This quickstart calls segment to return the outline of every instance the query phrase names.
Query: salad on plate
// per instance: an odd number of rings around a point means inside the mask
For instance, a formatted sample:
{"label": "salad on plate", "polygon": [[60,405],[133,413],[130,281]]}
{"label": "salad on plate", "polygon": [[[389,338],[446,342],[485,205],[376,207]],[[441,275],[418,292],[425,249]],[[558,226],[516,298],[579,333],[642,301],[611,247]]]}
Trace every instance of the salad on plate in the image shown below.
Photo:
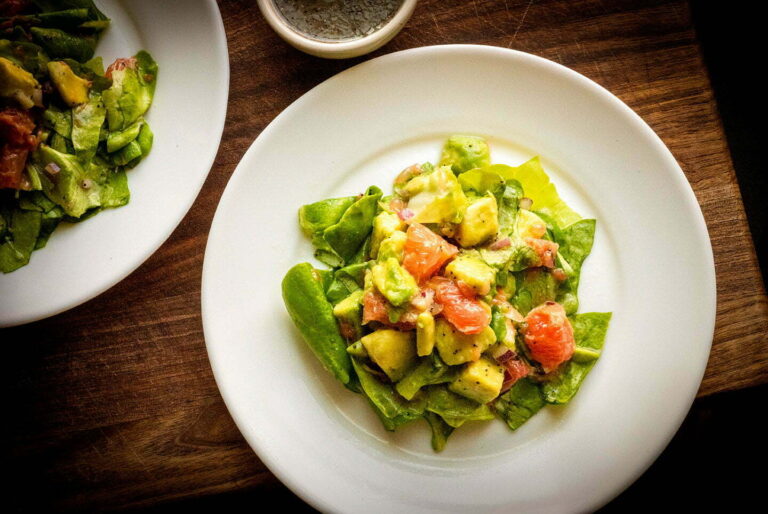
{"label": "salad on plate", "polygon": [[159,68],[148,52],[141,51],[132,57],[118,59],[105,69],[102,58],[94,56],[100,34],[109,26],[110,20],[89,0],[16,0],[0,4],[0,272],[9,273],[27,264],[33,251],[44,247],[52,233],[62,221],[73,223],[84,220],[107,208],[115,208],[128,204],[130,196],[126,171],[136,166],[150,151],[154,136],[144,117],[152,102]]}
{"label": "salad on plate", "polygon": [[478,136],[454,135],[445,142],[439,162],[410,165],[397,175],[390,196],[374,185],[360,195],[329,199],[306,205],[299,209],[299,225],[315,248],[315,257],[330,268],[321,270],[306,262],[290,268],[282,281],[282,294],[288,313],[321,364],[351,391],[362,394],[389,431],[422,418],[431,426],[433,450],[441,451],[452,432],[467,422],[500,419],[515,431],[547,404],[566,404],[572,399],[601,354],[611,313],[578,313],[578,289],[582,266],[591,251],[597,222],[577,215],[559,196],[537,157],[517,166],[491,163],[489,144]]}

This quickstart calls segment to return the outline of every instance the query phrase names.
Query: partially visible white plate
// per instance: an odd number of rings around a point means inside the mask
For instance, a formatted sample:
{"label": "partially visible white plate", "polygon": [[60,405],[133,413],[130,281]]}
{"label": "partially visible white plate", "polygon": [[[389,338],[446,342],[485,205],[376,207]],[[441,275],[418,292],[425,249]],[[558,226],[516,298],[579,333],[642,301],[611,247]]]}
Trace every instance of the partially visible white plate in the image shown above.
{"label": "partially visible white plate", "polygon": [[206,178],[217,152],[225,120],[229,80],[229,66],[225,32],[218,8],[214,0],[174,1],[134,0],[124,2],[97,1],[98,7],[113,20],[95,51],[109,65],[115,58],[130,56],[142,49],[148,50],[159,64],[158,80],[154,101],[147,117],[155,136],[153,148],[149,156],[128,174],[131,202],[122,208],[105,211],[79,225],[62,224],[42,250],[34,252],[28,265],[9,274],[0,274],[0,327],[26,323],[53,315],[78,305],[100,294],[123,279],[154,253],[169,236],[190,208]]}
{"label": "partially visible white plate", "polygon": [[[668,149],[641,119],[608,91],[565,67],[528,54],[492,47],[458,45],[420,48],[384,56],[351,68],[311,90],[277,117],[255,141],[235,171],[218,207],[206,250],[202,288],[203,321],[209,355],[219,388],[240,430],[263,461],[290,488],[321,511],[364,512],[542,512],[587,511],[603,505],[637,478],[664,448],[681,423],[697,391],[710,350],[715,315],[715,279],[712,252],[702,214],[688,182]],[[410,425],[394,434],[385,431],[362,397],[346,390],[322,369],[293,327],[281,301],[280,279],[293,264],[308,260],[312,251],[297,224],[297,209],[303,204],[328,197],[354,194],[375,183],[387,189],[396,173],[409,164],[437,159],[443,139],[454,132],[488,136],[494,162],[516,164],[538,153],[565,200],[581,213],[599,220],[594,249],[585,266],[580,289],[581,311],[614,311],[603,356],[571,405],[546,408],[514,434],[501,422],[479,423],[455,431],[442,454],[431,452],[427,424]]]}

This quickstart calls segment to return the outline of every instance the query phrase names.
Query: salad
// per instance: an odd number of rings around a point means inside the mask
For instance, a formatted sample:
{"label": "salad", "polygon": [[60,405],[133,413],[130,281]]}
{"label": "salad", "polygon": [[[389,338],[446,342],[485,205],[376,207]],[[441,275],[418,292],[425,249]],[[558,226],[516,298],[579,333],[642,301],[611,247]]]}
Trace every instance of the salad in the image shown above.
{"label": "salad", "polygon": [[394,180],[394,193],[386,196],[374,185],[360,195],[329,199],[306,205],[299,210],[299,224],[316,249],[315,257],[331,269],[316,269],[306,262],[289,269],[282,282],[282,294],[288,313],[323,366],[350,390],[363,394],[388,431],[422,418],[431,426],[433,450],[442,451],[450,434],[468,421],[484,421],[499,418],[515,431],[547,404],[568,404],[601,354],[611,313],[578,313],[578,288],[581,268],[592,247],[596,221],[579,216],[560,197],[536,157],[518,166],[491,163],[489,144],[480,137],[456,135],[446,140],[438,165],[427,163],[408,166]]}
{"label": "salad", "polygon": [[89,0],[16,0],[0,4],[0,272],[9,273],[27,264],[33,251],[43,248],[60,222],[79,222],[107,208],[115,208],[127,204],[130,199],[126,171],[136,166],[150,151],[154,136],[144,117],[152,102],[159,68],[148,52],[141,51],[132,57],[118,59],[105,69],[101,57],[93,57],[99,37],[111,21]]}

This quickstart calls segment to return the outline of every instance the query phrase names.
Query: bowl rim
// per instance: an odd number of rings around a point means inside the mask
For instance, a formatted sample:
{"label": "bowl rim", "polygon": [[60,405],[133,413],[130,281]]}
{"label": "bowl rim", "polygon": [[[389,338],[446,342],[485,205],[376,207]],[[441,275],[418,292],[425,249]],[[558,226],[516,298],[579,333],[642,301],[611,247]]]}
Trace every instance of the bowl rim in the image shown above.
{"label": "bowl rim", "polygon": [[283,17],[279,12],[273,0],[257,0],[258,5],[264,17],[273,30],[285,41],[299,50],[315,56],[338,59],[359,56],[377,49],[387,43],[400,31],[411,16],[419,0],[403,0],[394,16],[380,28],[372,33],[361,38],[347,41],[325,41],[311,38],[295,30]]}

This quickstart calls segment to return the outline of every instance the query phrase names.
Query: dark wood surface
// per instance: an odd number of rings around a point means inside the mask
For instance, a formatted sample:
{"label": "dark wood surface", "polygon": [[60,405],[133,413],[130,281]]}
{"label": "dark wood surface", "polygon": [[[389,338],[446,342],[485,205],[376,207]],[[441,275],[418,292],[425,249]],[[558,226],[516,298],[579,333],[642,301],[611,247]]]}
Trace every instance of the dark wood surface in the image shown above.
{"label": "dark wood surface", "polygon": [[231,81],[227,121],[218,156],[202,191],[186,218],[160,250],[126,280],[99,297],[66,313],[30,325],[0,331],[6,355],[3,390],[10,403],[5,416],[4,462],[14,475],[5,486],[16,510],[87,510],[155,505],[175,499],[201,497],[239,489],[279,495],[283,488],[245,444],[221,401],[207,360],[200,316],[200,279],[207,234],[218,201],[230,175],[253,139],[285,107],[321,81],[352,65],[378,55],[419,46],[449,43],[474,43],[508,47],[530,52],[566,65],[606,87],[639,113],[667,144],[683,168],[701,204],[713,244],[717,271],[718,311],[712,353],[699,396],[768,382],[768,307],[728,150],[685,1],[511,1],[422,0],[404,30],[390,43],[370,56],[344,61],[329,61],[307,56],[287,46],[266,25],[253,0],[220,1],[230,51]]}

